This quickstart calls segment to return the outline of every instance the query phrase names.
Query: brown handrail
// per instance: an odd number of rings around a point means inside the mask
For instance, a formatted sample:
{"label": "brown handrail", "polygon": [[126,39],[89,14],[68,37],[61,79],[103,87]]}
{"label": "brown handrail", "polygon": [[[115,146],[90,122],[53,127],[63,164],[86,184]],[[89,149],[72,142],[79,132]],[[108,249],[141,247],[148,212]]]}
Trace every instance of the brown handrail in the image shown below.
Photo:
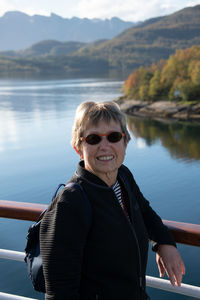
{"label": "brown handrail", "polygon": [[178,243],[190,245],[195,246],[200,246],[200,225],[188,223],[172,221],[167,220],[163,220],[163,222],[169,229],[172,233],[176,242]]}
{"label": "brown handrail", "polygon": [[[6,200],[0,200],[0,217],[15,219],[32,221],[36,221],[42,211],[47,208],[47,205],[41,204],[21,202],[10,201]],[[195,246],[200,246],[200,225],[188,223],[179,222],[166,220],[163,220],[163,223],[169,228],[173,235],[177,243],[180,243]]]}
{"label": "brown handrail", "polygon": [[47,208],[47,205],[42,204],[30,203],[24,202],[20,202],[4,200],[0,200],[0,217],[15,219],[31,221],[36,221],[42,211]]}

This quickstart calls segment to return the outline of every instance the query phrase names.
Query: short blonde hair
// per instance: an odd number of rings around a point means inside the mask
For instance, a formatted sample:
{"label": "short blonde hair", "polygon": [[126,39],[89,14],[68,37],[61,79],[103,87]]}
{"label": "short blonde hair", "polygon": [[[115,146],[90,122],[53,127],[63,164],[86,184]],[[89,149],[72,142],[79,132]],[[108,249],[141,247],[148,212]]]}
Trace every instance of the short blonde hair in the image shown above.
{"label": "short blonde hair", "polygon": [[78,107],[76,111],[74,124],[72,130],[72,137],[71,142],[72,146],[76,149],[80,149],[81,142],[81,138],[83,135],[85,130],[90,126],[96,125],[102,120],[108,123],[112,121],[112,120],[120,124],[122,132],[126,134],[124,138],[126,145],[130,139],[130,135],[127,129],[126,120],[125,115],[121,111],[118,105],[114,102],[88,102],[90,101],[81,103]]}

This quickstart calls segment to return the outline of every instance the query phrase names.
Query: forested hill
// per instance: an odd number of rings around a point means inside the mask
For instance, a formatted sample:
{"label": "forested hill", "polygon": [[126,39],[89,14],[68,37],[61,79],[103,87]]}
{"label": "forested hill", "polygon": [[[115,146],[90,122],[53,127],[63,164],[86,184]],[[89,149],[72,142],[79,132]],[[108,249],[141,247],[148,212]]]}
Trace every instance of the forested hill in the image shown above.
{"label": "forested hill", "polygon": [[28,48],[24,50],[16,51],[4,51],[0,52],[0,55],[8,56],[13,57],[25,57],[23,58],[30,57],[49,56],[66,55],[70,54],[74,52],[75,52],[82,47],[83,47],[88,44],[87,43],[71,41],[72,42],[61,42],[53,40],[46,40],[37,43]]}
{"label": "forested hill", "polygon": [[[112,67],[123,68],[136,68],[141,65],[150,64],[155,61],[159,61],[161,58],[166,59],[178,49],[184,49],[194,45],[200,45],[200,5],[183,9],[173,14],[163,17],[156,18],[148,20],[140,25],[130,28],[115,38],[102,44],[97,47],[91,47],[89,51],[90,55],[95,55],[107,57]],[[81,49],[79,51],[81,54]]]}
{"label": "forested hill", "polygon": [[200,5],[196,5],[198,6],[186,8],[167,16],[150,19],[139,25],[130,28],[111,40],[101,41],[94,43],[83,44],[79,43],[74,44],[60,43],[53,41],[47,41],[34,45],[30,48],[15,54],[9,53],[0,56],[0,73],[21,72],[31,72],[43,74],[57,74],[73,72],[86,74],[89,72],[107,72],[113,69],[121,73],[125,70],[132,70],[142,65],[149,65],[162,59],[168,59],[171,54],[174,54],[177,49],[183,49],[188,48],[194,45],[200,45]]}

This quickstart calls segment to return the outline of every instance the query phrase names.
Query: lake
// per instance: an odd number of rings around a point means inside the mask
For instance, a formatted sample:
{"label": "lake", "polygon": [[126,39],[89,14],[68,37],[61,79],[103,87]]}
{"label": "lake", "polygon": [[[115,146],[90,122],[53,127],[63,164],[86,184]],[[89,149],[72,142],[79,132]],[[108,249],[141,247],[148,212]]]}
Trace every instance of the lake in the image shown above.
{"label": "lake", "polygon": [[[93,78],[88,79],[38,80],[0,80],[0,199],[18,201],[41,203],[48,204],[57,185],[68,180],[75,170],[79,158],[70,145],[72,123],[76,107],[83,101],[110,101],[121,95],[120,90],[123,82],[118,80]],[[127,121],[132,138],[127,149],[125,163],[133,173],[137,182],[145,196],[150,200],[152,206],[160,215],[164,219],[200,224],[200,207],[199,203],[200,187],[200,124],[194,123],[163,122],[152,120],[135,118],[127,116]],[[40,299],[44,299],[43,295],[33,291],[27,273],[25,264],[0,259],[0,291]],[[31,222],[6,219],[0,218],[0,248],[24,251],[26,233]],[[193,247],[177,245],[186,265],[186,273],[183,282],[200,286],[200,272],[199,247]],[[188,297],[148,288],[148,292],[152,299],[188,299],[194,299]],[[150,249],[149,254],[148,275],[158,276],[155,256]]]}

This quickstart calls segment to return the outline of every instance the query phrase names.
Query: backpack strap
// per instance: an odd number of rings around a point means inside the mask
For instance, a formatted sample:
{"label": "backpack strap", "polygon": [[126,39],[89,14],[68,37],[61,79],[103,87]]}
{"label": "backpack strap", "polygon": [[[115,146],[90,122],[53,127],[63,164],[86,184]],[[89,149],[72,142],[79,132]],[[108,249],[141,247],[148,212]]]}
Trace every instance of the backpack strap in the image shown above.
{"label": "backpack strap", "polygon": [[[57,194],[59,190],[63,185],[64,188],[65,184],[59,184],[58,187],[57,187],[55,192],[52,198],[51,203],[57,195]],[[36,225],[40,220],[41,222],[41,220],[46,212],[47,211],[47,207],[46,209],[42,211],[35,223]]]}
{"label": "backpack strap", "polygon": [[[52,202],[57,195],[57,194],[60,188],[63,186],[64,188],[66,185],[65,184],[59,184],[52,198]],[[68,184],[67,185],[68,185]]]}
{"label": "backpack strap", "polygon": [[[86,214],[88,223],[88,227],[90,228],[92,221],[92,211],[90,202],[84,190],[80,184],[74,182],[70,182],[65,185],[66,184],[59,184],[52,198],[51,203],[54,200],[57,195],[59,190],[62,186],[65,187],[75,188],[75,190],[79,190],[81,193],[83,197],[84,203],[85,201]],[[47,210],[46,208],[39,216],[36,222],[35,223],[36,225],[39,221],[40,222]]]}

